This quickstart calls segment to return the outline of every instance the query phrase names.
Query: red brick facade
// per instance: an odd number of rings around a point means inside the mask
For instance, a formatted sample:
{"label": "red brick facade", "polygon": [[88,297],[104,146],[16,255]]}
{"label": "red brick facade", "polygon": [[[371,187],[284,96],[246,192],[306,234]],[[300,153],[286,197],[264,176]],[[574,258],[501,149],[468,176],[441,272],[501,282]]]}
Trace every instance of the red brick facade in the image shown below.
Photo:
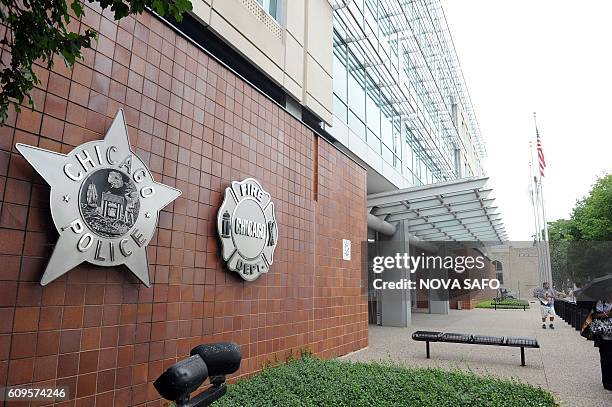
{"label": "red brick facade", "polygon": [[[223,66],[149,14],[114,22],[111,15],[87,8],[85,24],[99,31],[99,43],[70,71],[58,60],[53,71],[37,69],[42,83],[35,91],[36,111],[25,109],[0,131],[0,385],[69,385],[72,399],[65,406],[163,405],[151,383],[165,368],[186,356],[193,345],[216,341],[234,341],[241,345],[243,361],[239,376],[256,372],[266,364],[308,348],[324,358],[341,355],[367,346],[367,305],[360,267],[361,244],[366,238],[366,171]],[[38,285],[58,235],[50,217],[49,188],[13,147],[18,142],[66,153],[83,142],[102,138],[118,108],[124,108],[132,147],[148,166],[157,180],[183,190],[183,195],[161,213],[158,229],[147,249],[152,287],[141,285],[125,267],[104,268],[83,264],[45,287]],[[272,269],[253,283],[245,283],[234,273],[226,270],[220,258],[215,218],[226,185],[247,177],[257,178],[274,199],[279,227],[279,240]],[[342,260],[342,238],[352,240],[352,261]]]}
{"label": "red brick facade", "polygon": [[[461,291],[461,295],[454,291],[450,293],[449,305],[451,309],[474,309],[481,301],[488,299],[492,299],[497,296],[497,290],[488,287],[483,289],[474,289],[467,292]],[[475,268],[468,269],[461,275],[454,276],[460,280],[468,279],[473,280],[483,280],[481,279],[491,280],[496,278],[496,272],[494,264],[486,257],[484,263],[485,267],[481,269]],[[474,258],[482,255],[479,251],[472,249],[465,249],[461,255],[470,256]]]}

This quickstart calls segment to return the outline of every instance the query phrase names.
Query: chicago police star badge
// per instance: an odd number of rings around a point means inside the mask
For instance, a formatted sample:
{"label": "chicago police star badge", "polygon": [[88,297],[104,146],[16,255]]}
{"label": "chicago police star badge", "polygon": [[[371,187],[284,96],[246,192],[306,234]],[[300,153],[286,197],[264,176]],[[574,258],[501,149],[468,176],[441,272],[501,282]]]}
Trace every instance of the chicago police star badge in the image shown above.
{"label": "chicago police star badge", "polygon": [[51,187],[50,196],[51,213],[59,238],[41,280],[43,286],[58,278],[84,261],[101,266],[116,266],[125,264],[138,279],[149,288],[150,284],[146,247],[155,231],[160,210],[177,198],[182,191],[154,181],[150,171],[130,147],[123,111],[119,110],[103,140],[90,141],[79,146],[66,155],[24,144],[16,143],[16,148]]}
{"label": "chicago police star badge", "polygon": [[267,273],[273,262],[273,256],[278,238],[278,232],[273,203],[270,196],[255,179],[249,178],[239,182],[232,182],[231,186],[226,188],[224,200],[218,212],[217,221],[218,231],[222,245],[222,257],[227,263],[228,269],[237,272],[245,281],[254,281],[263,273]]}

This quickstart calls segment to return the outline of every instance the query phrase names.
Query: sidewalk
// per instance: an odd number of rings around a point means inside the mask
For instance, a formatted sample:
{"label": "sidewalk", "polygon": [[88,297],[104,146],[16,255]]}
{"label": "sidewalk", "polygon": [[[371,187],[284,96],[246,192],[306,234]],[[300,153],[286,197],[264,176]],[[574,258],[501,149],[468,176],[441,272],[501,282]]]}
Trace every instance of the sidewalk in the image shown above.
{"label": "sidewalk", "polygon": [[[555,318],[555,330],[542,330],[539,310],[532,305],[531,310],[499,310],[479,309],[458,311],[452,309],[449,315],[412,314],[412,326],[405,328],[395,328],[370,326],[368,348],[347,356],[347,360],[362,361],[375,360],[392,361],[414,367],[435,367],[468,370],[478,374],[487,374],[510,378],[542,387],[552,392],[564,406],[612,406],[612,392],[602,389],[598,349],[579,335],[577,331],[559,318]],[[412,341],[411,334],[417,330],[428,330],[501,336],[517,336],[536,337],[541,347],[537,349],[526,349],[526,367],[520,367],[520,348],[438,343],[431,343],[431,359],[426,359],[424,342]]]}

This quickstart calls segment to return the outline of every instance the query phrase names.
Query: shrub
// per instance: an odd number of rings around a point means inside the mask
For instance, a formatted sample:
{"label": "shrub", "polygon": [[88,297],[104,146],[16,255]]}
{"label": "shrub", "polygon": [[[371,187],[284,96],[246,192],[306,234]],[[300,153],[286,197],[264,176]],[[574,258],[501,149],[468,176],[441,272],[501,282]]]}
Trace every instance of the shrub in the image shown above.
{"label": "shrub", "polygon": [[217,407],[232,406],[368,406],[557,406],[551,394],[540,388],[510,380],[488,377],[457,371],[449,372],[438,369],[416,369],[381,363],[358,363],[336,360],[323,361],[310,356],[305,357],[273,368],[266,369],[258,375],[229,386],[227,395],[213,405]]}

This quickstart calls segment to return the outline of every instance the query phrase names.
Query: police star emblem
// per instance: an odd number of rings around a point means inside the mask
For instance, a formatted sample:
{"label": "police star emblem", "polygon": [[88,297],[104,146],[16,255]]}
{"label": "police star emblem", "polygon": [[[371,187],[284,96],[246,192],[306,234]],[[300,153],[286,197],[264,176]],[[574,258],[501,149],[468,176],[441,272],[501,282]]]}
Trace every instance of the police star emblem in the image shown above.
{"label": "police star emblem", "polygon": [[50,205],[52,217],[59,237],[40,283],[43,287],[85,261],[100,266],[117,266],[123,264],[146,286],[150,286],[146,248],[155,231],[160,210],[180,196],[181,191],[155,181],[146,165],[130,148],[123,111],[119,110],[103,140],[90,141],[79,146],[66,155],[36,147],[17,143],[16,148],[50,186]]}

